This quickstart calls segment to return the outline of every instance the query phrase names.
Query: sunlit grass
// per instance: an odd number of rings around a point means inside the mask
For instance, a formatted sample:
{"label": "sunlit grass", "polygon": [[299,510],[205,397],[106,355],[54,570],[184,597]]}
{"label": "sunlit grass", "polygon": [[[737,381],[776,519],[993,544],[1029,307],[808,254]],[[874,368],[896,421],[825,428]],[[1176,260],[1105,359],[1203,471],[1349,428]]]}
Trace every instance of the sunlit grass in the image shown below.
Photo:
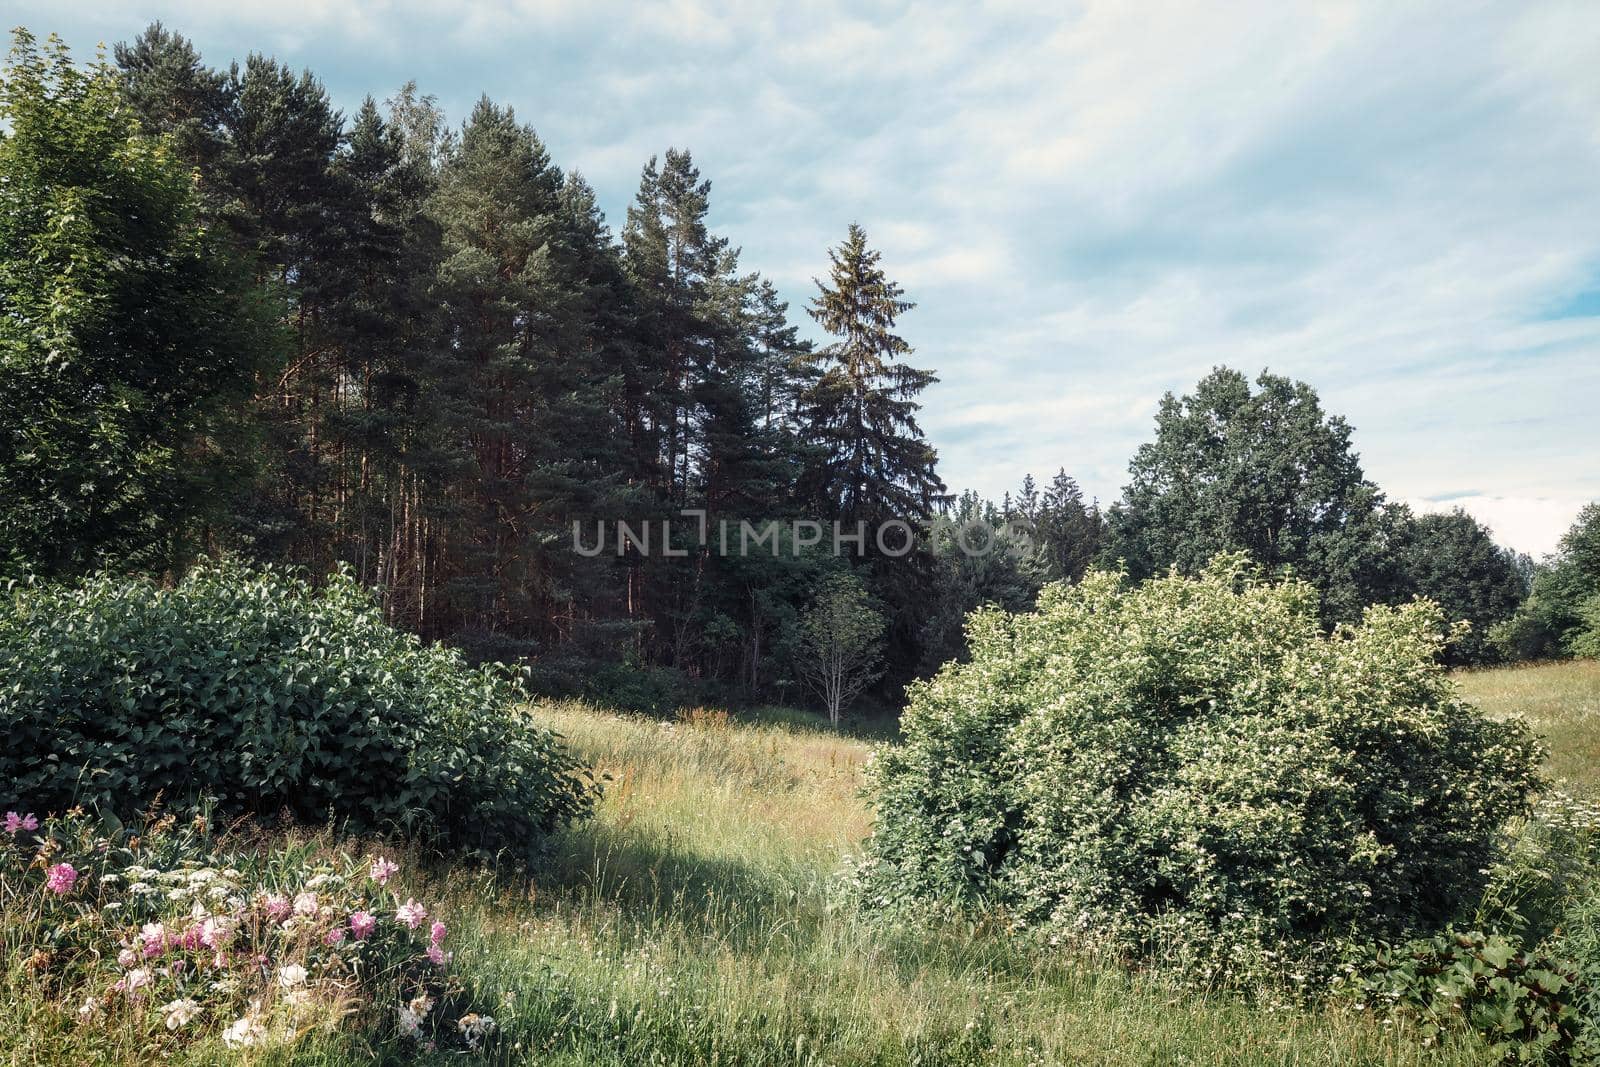
{"label": "sunlit grass", "polygon": [[539,1063],[994,1064],[1117,1063],[1475,1063],[1471,1050],[1423,1050],[1412,1036],[1339,1010],[1272,1010],[1235,997],[1184,993],[1158,976],[1135,976],[1114,965],[1046,955],[999,935],[971,930],[893,934],[863,923],[829,894],[833,877],[870,829],[870,809],[860,790],[869,743],[798,725],[660,723],[568,704],[534,710],[610,780],[595,823],[566,837],[556,864],[534,891],[485,898],[482,886],[460,881],[447,893],[456,907],[472,909],[477,936],[468,964],[508,997],[505,1020],[520,1047],[511,1052]]}
{"label": "sunlit grass", "polygon": [[1600,786],[1600,662],[1591,660],[1466,672],[1457,675],[1464,695],[1493,716],[1522,715],[1550,746],[1549,772],[1556,780],[1586,791]]}

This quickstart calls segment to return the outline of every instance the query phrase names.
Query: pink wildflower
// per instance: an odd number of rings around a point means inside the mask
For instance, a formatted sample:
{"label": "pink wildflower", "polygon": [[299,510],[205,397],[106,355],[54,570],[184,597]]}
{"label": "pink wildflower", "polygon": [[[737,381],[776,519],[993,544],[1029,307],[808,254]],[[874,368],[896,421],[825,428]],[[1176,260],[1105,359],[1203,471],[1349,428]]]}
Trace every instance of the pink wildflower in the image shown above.
{"label": "pink wildflower", "polygon": [[58,895],[65,895],[71,891],[78,877],[78,872],[71,864],[62,862],[48,868],[46,886],[50,891]]}
{"label": "pink wildflower", "polygon": [[385,857],[380,857],[373,861],[369,869],[369,877],[381,886],[386,884],[390,877],[399,871],[399,866]]}
{"label": "pink wildflower", "polygon": [[199,940],[201,945],[213,949],[219,949],[227,945],[231,939],[233,930],[231,922],[213,916],[206,918],[199,926]]}
{"label": "pink wildflower", "polygon": [[145,968],[136,968],[128,972],[111,987],[114,992],[124,992],[130,995],[139,995],[138,991],[144,987],[151,984],[153,980],[151,972]]}
{"label": "pink wildflower", "polygon": [[141,944],[143,955],[148,958],[158,956],[164,952],[168,945],[168,935],[163,925],[158,922],[146,924],[142,927],[139,939]]}
{"label": "pink wildflower", "polygon": [[294,897],[293,908],[295,914],[303,916],[313,917],[317,914],[319,906],[317,895],[312,892],[301,892]]}
{"label": "pink wildflower", "polygon": [[31,813],[24,815],[20,815],[12,810],[5,813],[5,832],[13,836],[22,831],[32,831],[37,829],[39,825],[37,818]]}
{"label": "pink wildflower", "polygon": [[447,932],[447,926],[441,921],[436,920],[432,924],[430,930],[430,943],[437,945],[442,942]]}
{"label": "pink wildflower", "polygon": [[324,943],[330,947],[340,944],[345,938],[345,932],[343,928],[335,926],[329,929],[324,936]]}
{"label": "pink wildflower", "polygon": [[117,960],[119,966],[125,969],[130,968],[137,962],[138,956],[130,949],[124,948],[118,953]]}
{"label": "pink wildflower", "polygon": [[426,908],[409,897],[406,902],[397,909],[396,918],[410,929],[415,929],[428,918]]}
{"label": "pink wildflower", "polygon": [[433,942],[426,951],[426,956],[431,962],[437,966],[444,967],[450,957],[442,950],[439,944]]}
{"label": "pink wildflower", "polygon": [[363,940],[371,934],[377,925],[377,919],[366,911],[355,911],[350,917],[349,924],[354,937],[358,940]]}
{"label": "pink wildflower", "polygon": [[289,915],[291,910],[291,905],[288,899],[280,894],[273,893],[266,896],[264,903],[264,908],[268,918],[275,921],[280,921]]}

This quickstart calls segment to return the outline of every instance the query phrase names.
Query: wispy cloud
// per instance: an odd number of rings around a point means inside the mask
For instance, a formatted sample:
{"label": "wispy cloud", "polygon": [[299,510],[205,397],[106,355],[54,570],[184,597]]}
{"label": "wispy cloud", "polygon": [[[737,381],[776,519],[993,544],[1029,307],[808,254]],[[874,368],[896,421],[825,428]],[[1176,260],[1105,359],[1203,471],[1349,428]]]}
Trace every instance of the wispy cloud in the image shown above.
{"label": "wispy cloud", "polygon": [[263,49],[322,74],[345,107],[415,77],[459,116],[481,91],[510,103],[542,132],[559,162],[585,171],[617,223],[645,158],[669,145],[689,146],[714,186],[714,221],[800,305],[848,221],[864,223],[919,306],[902,323],[922,362],[941,373],[924,415],[950,483],[995,493],[1063,465],[1103,500],[1114,496],[1163,390],[1186,388],[1216,363],[1295,374],[1317,385],[1328,407],[1350,418],[1368,471],[1397,499],[1455,498],[1519,549],[1545,551],[1582,500],[1600,498],[1600,226],[1600,8],[1588,3],[1458,4],[1448,10],[1381,3],[1203,5],[1092,0],[1076,4],[845,3],[788,7],[690,0],[660,4],[359,0],[211,5],[194,0],[57,5],[22,0],[10,18],[39,30],[59,29],[79,48],[132,36],[152,14],[191,35],[213,63]]}

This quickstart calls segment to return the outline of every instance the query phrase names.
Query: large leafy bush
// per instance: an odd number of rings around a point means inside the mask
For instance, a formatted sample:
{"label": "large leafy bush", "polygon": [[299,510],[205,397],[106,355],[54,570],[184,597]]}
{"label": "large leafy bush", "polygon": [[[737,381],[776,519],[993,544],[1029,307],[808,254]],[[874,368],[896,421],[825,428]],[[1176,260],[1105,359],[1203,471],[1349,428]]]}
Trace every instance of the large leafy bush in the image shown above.
{"label": "large leafy bush", "polygon": [[590,789],[558,739],[513,709],[520,692],[502,669],[469,667],[453,652],[388,627],[364,589],[342,576],[317,589],[285,573],[220,566],[200,570],[170,590],[144,581],[96,577],[76,587],[15,585],[0,603],[0,717],[6,724],[8,744],[0,751],[0,803],[45,811],[77,804],[124,815],[140,810],[160,792],[171,802],[209,800],[222,813],[290,813],[304,820],[336,819],[355,829],[408,832],[446,847],[530,856],[556,826],[587,811]]}
{"label": "large leafy bush", "polygon": [[1197,578],[1167,577],[1129,588],[1119,574],[1093,573],[1077,586],[1049,586],[1034,613],[978,612],[969,623],[971,658],[912,688],[903,746],[885,751],[874,765],[878,825],[862,878],[876,904],[1000,906],[1018,923],[1139,955],[1183,951],[1202,975],[1215,975],[1277,959],[1330,958],[1345,938],[1395,938],[1439,928],[1480,887],[1499,829],[1536,787],[1540,748],[1524,725],[1488,721],[1459,699],[1437,663],[1442,626],[1432,603],[1370,608],[1360,623],[1328,635],[1319,628],[1316,592],[1303,582],[1272,584],[1254,578],[1242,557],[1222,556]]}

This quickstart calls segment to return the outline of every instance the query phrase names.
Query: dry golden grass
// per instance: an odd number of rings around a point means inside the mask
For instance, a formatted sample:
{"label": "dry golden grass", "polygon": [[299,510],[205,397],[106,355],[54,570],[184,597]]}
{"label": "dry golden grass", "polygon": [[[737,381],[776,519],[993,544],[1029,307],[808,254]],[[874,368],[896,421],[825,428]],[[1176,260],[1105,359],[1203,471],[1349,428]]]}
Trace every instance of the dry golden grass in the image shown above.
{"label": "dry golden grass", "polygon": [[1571,788],[1587,791],[1600,785],[1600,662],[1590,660],[1463,672],[1456,676],[1464,695],[1492,716],[1521,715],[1542,735],[1550,749],[1549,771],[1554,778]]}

